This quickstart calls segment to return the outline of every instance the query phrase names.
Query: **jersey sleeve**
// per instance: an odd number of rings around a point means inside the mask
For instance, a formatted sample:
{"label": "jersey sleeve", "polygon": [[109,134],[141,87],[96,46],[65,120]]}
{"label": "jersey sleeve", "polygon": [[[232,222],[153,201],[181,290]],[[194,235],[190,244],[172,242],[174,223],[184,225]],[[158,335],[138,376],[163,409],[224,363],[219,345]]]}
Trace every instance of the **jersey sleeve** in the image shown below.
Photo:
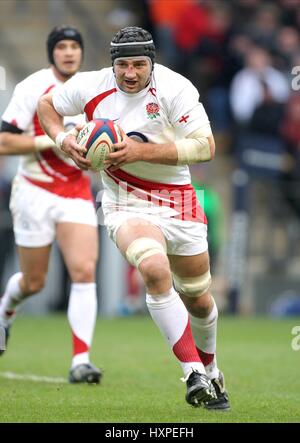
{"label": "jersey sleeve", "polygon": [[30,125],[36,111],[38,96],[33,92],[36,92],[25,83],[27,82],[22,82],[15,86],[14,90],[13,95],[7,107],[2,116],[2,120],[17,127],[18,128],[23,131],[26,131]]}
{"label": "jersey sleeve", "polygon": [[171,103],[169,116],[170,122],[174,128],[176,133],[180,137],[185,137],[200,128],[208,137],[211,133],[210,123],[206,112],[203,106],[199,101],[199,94],[197,90],[187,79],[183,86],[179,92],[174,98]]}
{"label": "jersey sleeve", "polygon": [[[62,85],[56,88],[53,92],[52,98],[53,102],[53,106],[58,113],[63,116],[72,116],[84,113],[83,102],[81,98],[80,75],[75,76]],[[85,81],[82,79],[83,83]]]}

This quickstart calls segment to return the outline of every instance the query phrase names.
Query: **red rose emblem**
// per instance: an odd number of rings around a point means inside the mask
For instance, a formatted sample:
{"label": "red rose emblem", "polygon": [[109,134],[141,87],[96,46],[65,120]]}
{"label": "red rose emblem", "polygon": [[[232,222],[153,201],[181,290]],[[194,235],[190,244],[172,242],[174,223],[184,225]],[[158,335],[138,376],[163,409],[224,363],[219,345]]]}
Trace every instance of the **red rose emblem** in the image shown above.
{"label": "red rose emblem", "polygon": [[152,120],[156,118],[156,117],[160,115],[159,112],[159,106],[155,103],[150,103],[146,105],[146,107],[147,117]]}
{"label": "red rose emblem", "polygon": [[148,114],[157,114],[159,111],[159,106],[155,103],[150,103],[146,105],[146,110]]}

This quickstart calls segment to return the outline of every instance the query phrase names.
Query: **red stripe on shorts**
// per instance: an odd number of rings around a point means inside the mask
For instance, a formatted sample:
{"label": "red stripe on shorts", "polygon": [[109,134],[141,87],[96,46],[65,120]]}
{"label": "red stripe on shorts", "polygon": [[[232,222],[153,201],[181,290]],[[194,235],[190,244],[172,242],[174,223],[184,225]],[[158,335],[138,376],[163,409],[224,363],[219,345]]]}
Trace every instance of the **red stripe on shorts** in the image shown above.
{"label": "red stripe on shorts", "polygon": [[179,213],[175,216],[171,216],[171,218],[207,224],[207,220],[204,212],[198,201],[195,191],[191,184],[180,185],[172,184],[167,184],[145,180],[131,175],[120,169],[113,172],[106,168],[105,172],[116,184],[129,193],[132,193],[136,197],[149,202],[149,201],[156,205],[172,208]]}

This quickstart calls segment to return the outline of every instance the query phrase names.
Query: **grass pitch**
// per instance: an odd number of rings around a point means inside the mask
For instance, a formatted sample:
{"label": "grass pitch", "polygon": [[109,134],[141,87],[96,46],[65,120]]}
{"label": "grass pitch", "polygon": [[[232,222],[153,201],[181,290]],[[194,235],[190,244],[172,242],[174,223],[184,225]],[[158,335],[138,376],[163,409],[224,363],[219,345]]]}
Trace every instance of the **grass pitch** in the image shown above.
{"label": "grass pitch", "polygon": [[[300,352],[292,349],[292,328],[300,323],[300,318],[285,320],[236,318],[220,317],[218,332],[218,362],[225,374],[233,411],[224,413],[207,411],[201,408],[195,409],[185,403],[185,385],[179,381],[181,369],[150,317],[130,317],[115,319],[98,319],[91,357],[92,362],[105,370],[101,386],[73,385],[52,378],[67,378],[71,357],[71,336],[66,316],[60,316],[35,317],[19,316],[13,327],[8,350],[0,359],[0,423],[80,423],[230,423],[261,422],[268,423],[300,422],[300,380],[299,376]],[[52,382],[9,379],[7,372],[16,377],[30,375],[49,377]]]}

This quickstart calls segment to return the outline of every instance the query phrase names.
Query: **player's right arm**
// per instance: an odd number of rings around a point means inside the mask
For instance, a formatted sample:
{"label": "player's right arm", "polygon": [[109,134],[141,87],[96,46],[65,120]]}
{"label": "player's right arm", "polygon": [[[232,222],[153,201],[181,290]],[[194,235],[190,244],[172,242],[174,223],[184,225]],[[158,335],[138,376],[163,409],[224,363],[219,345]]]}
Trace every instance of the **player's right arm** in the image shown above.
{"label": "player's right arm", "polygon": [[44,135],[37,136],[33,137],[22,133],[24,132],[16,126],[7,122],[2,119],[0,130],[0,155],[23,155],[32,153],[41,150],[47,149],[51,147],[55,146],[55,144],[48,136]]}
{"label": "player's right arm", "polygon": [[28,130],[32,125],[36,111],[36,107],[39,91],[34,86],[36,79],[36,73],[16,85],[11,99],[2,116],[2,121],[0,125],[0,155],[21,155],[33,153],[38,150],[46,149],[54,146],[53,142],[47,135],[28,135]]}
{"label": "player's right arm", "polygon": [[55,141],[57,147],[63,151],[68,156],[73,159],[76,164],[82,169],[88,169],[91,165],[90,161],[85,159],[83,156],[87,150],[82,146],[78,145],[76,141],[76,136],[80,127],[77,127],[66,133],[64,131],[63,116],[57,112],[53,104],[52,94],[49,93],[42,96],[39,100],[37,110],[40,123],[43,129],[53,141]]}

